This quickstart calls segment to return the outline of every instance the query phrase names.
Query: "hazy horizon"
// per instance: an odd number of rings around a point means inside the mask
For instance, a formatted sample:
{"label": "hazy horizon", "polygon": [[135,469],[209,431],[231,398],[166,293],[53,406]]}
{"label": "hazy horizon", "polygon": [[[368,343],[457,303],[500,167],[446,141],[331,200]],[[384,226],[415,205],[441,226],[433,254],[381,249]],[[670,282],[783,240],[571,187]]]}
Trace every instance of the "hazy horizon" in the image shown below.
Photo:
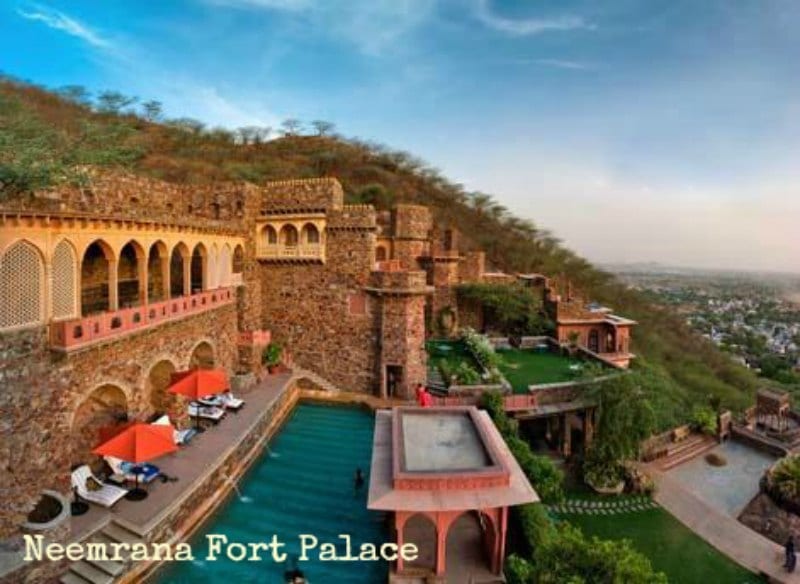
{"label": "hazy horizon", "polygon": [[596,263],[655,262],[708,269],[800,272],[800,192],[800,72],[795,63],[800,50],[800,3],[784,0],[725,2],[609,0],[601,5],[587,0],[531,3],[482,0],[177,0],[142,5],[131,2],[13,0],[0,6],[0,70],[51,87],[80,84],[95,92],[110,89],[162,102],[169,117],[192,116],[215,126],[277,125],[285,118],[332,120],[343,135],[378,141],[420,156],[468,189],[489,192],[513,212],[554,233],[574,250]]}

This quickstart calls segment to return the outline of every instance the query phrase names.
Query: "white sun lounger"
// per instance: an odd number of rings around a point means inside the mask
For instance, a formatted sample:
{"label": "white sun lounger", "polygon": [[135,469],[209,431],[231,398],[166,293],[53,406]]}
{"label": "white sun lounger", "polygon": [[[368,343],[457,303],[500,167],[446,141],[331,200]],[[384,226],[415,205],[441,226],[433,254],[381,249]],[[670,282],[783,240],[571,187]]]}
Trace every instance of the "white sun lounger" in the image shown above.
{"label": "white sun lounger", "polygon": [[[192,437],[196,434],[196,430],[192,428],[181,430],[175,428],[173,438],[176,445],[186,445]],[[166,414],[151,423],[153,424],[158,425],[173,425],[168,415]]]}
{"label": "white sun lounger", "polygon": [[225,416],[225,410],[221,408],[204,406],[195,402],[191,402],[188,407],[188,412],[191,417],[205,419],[217,423]]}
{"label": "white sun lounger", "polygon": [[[111,507],[127,494],[127,490],[117,486],[103,483],[93,475],[91,470],[88,465],[83,465],[72,471],[71,481],[79,496],[86,501],[92,502],[107,508]],[[94,482],[99,488],[96,490],[90,490],[87,486],[87,482]]]}
{"label": "white sun lounger", "polygon": [[197,402],[205,406],[223,408],[236,411],[244,407],[245,401],[239,398],[237,398],[230,392],[226,392],[201,399]]}

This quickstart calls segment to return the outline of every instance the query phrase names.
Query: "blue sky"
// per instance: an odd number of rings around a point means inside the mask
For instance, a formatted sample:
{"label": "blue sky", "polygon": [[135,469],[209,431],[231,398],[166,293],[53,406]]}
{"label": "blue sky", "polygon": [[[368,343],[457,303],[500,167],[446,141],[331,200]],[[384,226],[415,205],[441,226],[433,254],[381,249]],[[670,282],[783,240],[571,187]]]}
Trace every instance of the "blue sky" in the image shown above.
{"label": "blue sky", "polygon": [[793,0],[643,0],[502,2],[498,0],[195,0],[147,2],[49,1],[45,3],[10,0],[0,4],[0,70],[51,87],[79,83],[94,91],[113,89],[164,103],[168,116],[193,116],[212,125],[237,126],[255,124],[275,126],[286,117],[333,120],[342,134],[379,141],[420,155],[466,188],[491,192],[510,209],[552,231],[593,261],[657,261],[682,265],[800,271],[800,180],[800,3]]}

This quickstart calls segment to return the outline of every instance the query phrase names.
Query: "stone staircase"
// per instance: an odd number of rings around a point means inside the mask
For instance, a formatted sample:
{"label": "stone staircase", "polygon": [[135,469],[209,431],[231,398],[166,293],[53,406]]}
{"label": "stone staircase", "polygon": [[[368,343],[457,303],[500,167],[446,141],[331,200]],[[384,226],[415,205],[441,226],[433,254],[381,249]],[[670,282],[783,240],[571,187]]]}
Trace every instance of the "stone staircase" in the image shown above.
{"label": "stone staircase", "polygon": [[292,365],[292,378],[305,378],[311,381],[321,389],[325,391],[340,393],[341,389],[319,375],[310,370],[300,367],[296,365]]}
{"label": "stone staircase", "polygon": [[693,434],[680,442],[673,444],[668,448],[667,455],[657,461],[657,466],[660,470],[665,471],[669,470],[698,456],[702,455],[711,450],[718,444],[716,440],[709,436],[701,434]]}
{"label": "stone staircase", "polygon": [[[112,584],[120,576],[124,574],[129,564],[129,553],[122,552],[121,556],[125,558],[124,562],[109,560],[82,560],[74,562],[70,565],[68,570],[59,580],[61,584]],[[113,552],[109,544],[114,543],[123,543],[132,544],[145,542],[140,537],[117,523],[112,521],[89,539],[88,543],[99,543],[108,545],[108,554],[112,556]]]}

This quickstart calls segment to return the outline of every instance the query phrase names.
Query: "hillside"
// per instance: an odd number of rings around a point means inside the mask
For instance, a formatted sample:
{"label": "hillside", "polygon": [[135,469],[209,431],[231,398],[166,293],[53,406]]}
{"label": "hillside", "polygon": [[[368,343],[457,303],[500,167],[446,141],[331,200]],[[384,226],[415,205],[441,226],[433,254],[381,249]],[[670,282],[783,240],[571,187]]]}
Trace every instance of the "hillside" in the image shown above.
{"label": "hillside", "polygon": [[686,419],[693,404],[707,404],[711,395],[720,398],[723,404],[738,410],[749,404],[758,381],[749,371],[733,363],[706,341],[692,334],[678,316],[651,304],[558,243],[557,239],[531,222],[513,216],[486,194],[466,192],[408,153],[323,133],[312,136],[296,134],[290,123],[289,134],[272,140],[256,139],[254,134],[246,145],[228,130],[206,129],[194,120],[159,122],[160,116],[151,110],[149,117],[120,112],[131,106],[122,102],[100,104],[106,111],[88,105],[76,89],[67,97],[5,78],[0,81],[0,198],[24,197],[33,190],[74,177],[71,169],[77,165],[119,166],[166,181],[196,183],[226,180],[246,180],[256,182],[273,179],[332,176],[339,178],[350,201],[371,203],[383,209],[395,202],[416,202],[434,207],[437,219],[458,228],[474,247],[484,249],[491,264],[501,270],[566,275],[589,296],[640,322],[634,333],[633,351],[640,355],[635,366],[649,373],[647,392],[656,409],[662,428]]}

